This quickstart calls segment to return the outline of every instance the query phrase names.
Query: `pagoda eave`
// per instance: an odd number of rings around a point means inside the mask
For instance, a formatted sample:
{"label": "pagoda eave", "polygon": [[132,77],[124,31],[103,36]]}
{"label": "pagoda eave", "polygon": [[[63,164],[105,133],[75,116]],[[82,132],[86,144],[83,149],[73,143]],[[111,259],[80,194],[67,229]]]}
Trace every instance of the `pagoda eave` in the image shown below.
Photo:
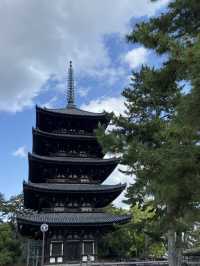
{"label": "pagoda eave", "polygon": [[91,233],[93,230],[96,235],[99,231],[101,234],[105,234],[107,232],[115,230],[117,225],[125,224],[131,220],[131,215],[124,215],[118,216],[110,214],[104,213],[44,213],[38,214],[26,215],[18,215],[17,218],[18,229],[22,235],[26,236],[30,236],[34,238],[41,238],[41,234],[40,227],[42,223],[48,224],[49,228],[49,232],[61,229],[64,234],[64,230],[72,232],[74,230],[78,230],[81,232],[88,229]]}
{"label": "pagoda eave", "polygon": [[114,225],[127,223],[131,219],[131,215],[114,215],[102,212],[100,213],[91,212],[93,213],[84,212],[80,212],[82,213],[41,213],[26,215],[19,215],[18,214],[17,219],[19,225],[29,224],[27,225],[39,226],[44,223],[48,224],[49,226],[56,227],[60,226],[65,227],[78,227],[82,226],[91,227],[97,227]]}
{"label": "pagoda eave", "polygon": [[67,108],[53,109],[43,108],[36,105],[36,112],[38,113],[42,113],[53,116],[62,116],[71,118],[75,119],[73,118],[79,117],[87,119],[98,119],[103,120],[108,123],[110,120],[106,112],[98,113],[91,112],[79,109],[75,107],[70,108],[66,107]]}
{"label": "pagoda eave", "polygon": [[83,140],[84,142],[85,140],[96,141],[97,143],[97,137],[94,135],[87,135],[81,134],[83,135],[71,134],[65,134],[48,132],[41,130],[37,128],[32,128],[32,131],[33,135],[37,135],[42,136],[46,138],[53,138],[65,140],[69,140],[73,139],[75,140],[77,139],[81,141]]}
{"label": "pagoda eave", "polygon": [[37,191],[41,192],[68,193],[79,193],[77,194],[84,193],[110,193],[118,191],[121,193],[125,188],[126,184],[108,185],[88,184],[65,184],[39,183],[35,183],[27,182],[29,183],[24,182],[23,186],[24,190]]}
{"label": "pagoda eave", "polygon": [[36,161],[44,163],[52,163],[59,164],[82,165],[110,165],[117,166],[118,162],[119,164],[119,159],[114,157],[115,158],[103,159],[92,158],[78,157],[80,158],[74,157],[57,157],[43,156],[37,155],[33,153],[28,153],[29,160],[32,161]]}

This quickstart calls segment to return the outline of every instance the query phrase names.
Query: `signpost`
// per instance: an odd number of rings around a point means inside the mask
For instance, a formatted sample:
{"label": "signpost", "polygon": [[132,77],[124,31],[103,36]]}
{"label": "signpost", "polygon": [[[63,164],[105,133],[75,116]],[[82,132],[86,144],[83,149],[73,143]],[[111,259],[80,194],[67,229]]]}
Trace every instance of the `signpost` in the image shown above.
{"label": "signpost", "polygon": [[42,248],[42,253],[41,266],[44,266],[44,259],[45,245],[45,234],[48,230],[48,225],[46,224],[42,224],[40,227],[41,232],[43,233]]}

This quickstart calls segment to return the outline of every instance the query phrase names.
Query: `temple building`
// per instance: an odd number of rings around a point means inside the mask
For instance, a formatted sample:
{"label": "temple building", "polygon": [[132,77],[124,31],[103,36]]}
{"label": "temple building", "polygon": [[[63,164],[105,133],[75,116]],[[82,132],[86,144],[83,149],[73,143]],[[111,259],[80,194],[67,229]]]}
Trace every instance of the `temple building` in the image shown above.
{"label": "temple building", "polygon": [[109,123],[109,116],[105,113],[95,113],[82,110],[76,107],[74,99],[74,84],[72,63],[70,62],[68,74],[67,107],[60,109],[51,109],[36,107],[36,126],[33,130],[33,146],[32,153],[28,154],[29,172],[28,181],[23,183],[24,201],[24,208],[31,210],[18,215],[17,219],[18,229],[21,235],[34,241],[41,242],[42,234],[39,227],[43,224],[48,224],[48,230],[45,236],[45,265],[61,264],[84,261],[88,260],[95,261],[98,255],[98,242],[99,236],[113,229],[116,224],[123,224],[129,221],[130,217],[125,215],[119,216],[106,213],[102,210],[110,203],[124,190],[126,184],[106,185],[102,184],[117,166],[118,162],[117,158],[104,159],[104,153],[96,137],[95,132],[99,125],[103,126],[105,130]]}

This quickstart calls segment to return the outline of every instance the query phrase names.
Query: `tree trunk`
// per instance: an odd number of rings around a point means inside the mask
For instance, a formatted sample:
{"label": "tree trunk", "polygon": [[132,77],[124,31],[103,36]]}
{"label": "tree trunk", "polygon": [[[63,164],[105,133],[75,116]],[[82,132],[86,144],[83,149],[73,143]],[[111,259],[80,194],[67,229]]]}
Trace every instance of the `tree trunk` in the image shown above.
{"label": "tree trunk", "polygon": [[181,266],[182,262],[182,239],[181,234],[177,234],[174,230],[170,229],[169,231],[168,229],[168,260],[169,266]]}

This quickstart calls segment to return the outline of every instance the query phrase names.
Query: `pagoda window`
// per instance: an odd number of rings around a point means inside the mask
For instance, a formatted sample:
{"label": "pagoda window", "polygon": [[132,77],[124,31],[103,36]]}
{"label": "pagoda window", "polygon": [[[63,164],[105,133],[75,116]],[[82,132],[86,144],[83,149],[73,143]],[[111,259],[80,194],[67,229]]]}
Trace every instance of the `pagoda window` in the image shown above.
{"label": "pagoda window", "polygon": [[55,262],[62,263],[63,261],[63,241],[52,241],[50,245],[50,263],[57,263]]}
{"label": "pagoda window", "polygon": [[[94,241],[88,240],[84,240],[82,244],[82,249],[83,255],[88,255],[86,256],[90,255],[94,255],[95,253],[95,248]],[[90,259],[92,259],[91,257]]]}

